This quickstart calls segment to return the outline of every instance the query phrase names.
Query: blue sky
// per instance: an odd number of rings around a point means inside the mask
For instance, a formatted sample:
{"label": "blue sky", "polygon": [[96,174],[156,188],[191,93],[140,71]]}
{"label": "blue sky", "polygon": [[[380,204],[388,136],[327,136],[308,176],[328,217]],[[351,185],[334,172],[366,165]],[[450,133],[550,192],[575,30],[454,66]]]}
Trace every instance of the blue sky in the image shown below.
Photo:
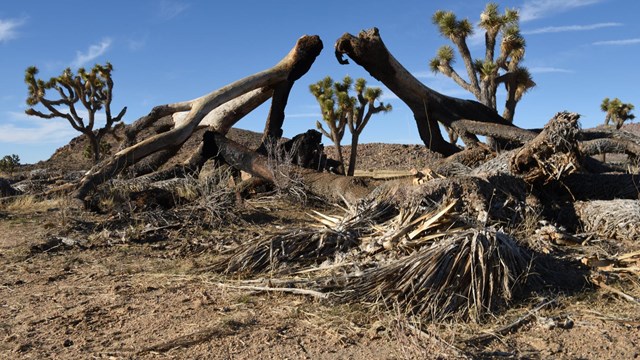
{"label": "blue sky", "polygon": [[[113,108],[129,107],[124,121],[130,123],[148,112],[153,106],[195,98],[241,78],[274,65],[289,51],[302,34],[318,34],[324,42],[324,49],[307,75],[297,82],[290,97],[284,129],[286,137],[314,128],[320,115],[318,106],[307,87],[327,75],[339,80],[345,75],[366,78],[371,86],[382,86],[356,65],[339,66],[333,54],[334,41],[345,32],[356,34],[362,29],[378,27],[387,47],[402,64],[428,86],[447,95],[466,98],[471,97],[446,77],[430,73],[428,64],[438,47],[450,43],[440,36],[430,19],[436,9],[451,10],[475,23],[486,2],[461,0],[441,1],[257,1],[113,0],[101,5],[75,0],[43,1],[5,1],[0,8],[0,156],[17,153],[25,164],[48,158],[56,149],[78,135],[64,120],[32,118],[24,115],[27,90],[23,81],[24,71],[30,65],[37,66],[43,79],[58,75],[65,67],[91,66],[109,61],[114,65],[113,77],[115,82]],[[636,66],[640,53],[640,0],[523,0],[518,1],[498,1],[500,6],[521,9],[521,29],[527,41],[527,53],[523,64],[529,67],[538,86],[525,96],[518,106],[515,121],[521,128],[540,127],[558,111],[567,110],[581,113],[583,127],[593,127],[605,119],[598,106],[604,97],[616,97],[640,107],[640,72]],[[412,113],[387,89],[383,98],[395,107],[391,113],[374,117],[361,137],[362,142],[420,143]],[[238,127],[259,131],[263,129],[268,107],[267,103],[238,123]],[[472,56],[482,57],[483,46],[480,36],[470,40]]]}

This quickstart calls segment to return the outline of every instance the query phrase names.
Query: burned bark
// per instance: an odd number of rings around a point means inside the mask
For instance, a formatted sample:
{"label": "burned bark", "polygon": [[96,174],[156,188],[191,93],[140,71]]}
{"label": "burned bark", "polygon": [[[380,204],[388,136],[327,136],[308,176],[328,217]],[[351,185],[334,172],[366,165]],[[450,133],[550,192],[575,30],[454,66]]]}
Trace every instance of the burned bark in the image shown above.
{"label": "burned bark", "polygon": [[[438,122],[455,129],[464,136],[471,145],[478,139],[472,134],[479,129],[486,135],[491,135],[499,129],[499,133],[511,140],[517,140],[521,135],[518,130],[513,131],[518,135],[503,135],[511,130],[517,128],[503,118],[493,110],[475,101],[459,99],[443,95],[422,84],[397,61],[387,49],[380,36],[377,28],[361,32],[357,37],[346,33],[339,38],[335,45],[335,53],[338,60],[341,64],[347,64],[348,60],[343,59],[344,53],[370,73],[370,75],[382,82],[404,102],[408,105],[413,113],[422,140],[428,148],[447,156],[460,151],[455,145],[445,141],[438,126]],[[456,122],[463,119],[475,121],[473,129],[467,129],[464,124],[456,124]]]}
{"label": "burned bark", "polygon": [[262,140],[262,144],[259,150],[264,151],[265,142],[274,140],[282,137],[282,128],[285,117],[285,110],[290,92],[295,82],[308,72],[314,61],[321,51],[323,46],[320,40],[315,46],[305,49],[309,54],[293,66],[286,80],[277,85],[274,89],[270,111],[266,122]]}

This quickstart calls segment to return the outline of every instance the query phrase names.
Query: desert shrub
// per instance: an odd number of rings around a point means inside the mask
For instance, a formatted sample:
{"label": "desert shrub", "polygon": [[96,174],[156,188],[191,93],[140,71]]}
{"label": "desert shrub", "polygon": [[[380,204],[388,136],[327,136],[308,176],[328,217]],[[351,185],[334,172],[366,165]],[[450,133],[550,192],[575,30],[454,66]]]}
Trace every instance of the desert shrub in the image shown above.
{"label": "desert shrub", "polygon": [[265,145],[267,153],[267,165],[274,175],[274,186],[276,194],[302,203],[306,203],[308,199],[305,187],[300,175],[296,170],[297,166],[294,163],[294,157],[299,145],[294,143],[290,150],[285,150],[283,141],[267,141]]}
{"label": "desert shrub", "polygon": [[1,171],[12,174],[15,170],[20,164],[20,159],[18,155],[14,154],[10,155],[7,155],[0,159],[0,171]]}

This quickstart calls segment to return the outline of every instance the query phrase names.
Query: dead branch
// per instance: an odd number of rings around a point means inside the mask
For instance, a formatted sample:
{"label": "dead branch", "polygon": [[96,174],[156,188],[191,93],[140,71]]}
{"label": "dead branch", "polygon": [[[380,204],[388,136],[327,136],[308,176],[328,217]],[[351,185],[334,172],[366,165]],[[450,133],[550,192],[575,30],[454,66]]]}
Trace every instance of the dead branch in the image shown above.
{"label": "dead branch", "polygon": [[228,288],[235,289],[256,291],[265,292],[282,292],[295,294],[300,295],[305,295],[323,299],[329,298],[329,294],[313,290],[306,289],[292,288],[276,288],[272,287],[252,286],[238,286],[219,283],[218,286]]}
{"label": "dead branch", "polygon": [[[364,179],[342,176],[329,173],[321,173],[311,169],[302,168],[294,165],[293,170],[290,176],[299,176],[308,191],[330,201],[340,202],[342,196],[349,200],[361,199],[373,190],[372,183]],[[233,167],[264,179],[272,183],[277,182],[276,175],[269,165],[267,157],[250,150],[218,133],[213,133],[213,138],[216,150],[215,153],[228,164]]]}
{"label": "dead branch", "polygon": [[533,309],[527,311],[527,313],[519,318],[515,321],[501,328],[489,331],[485,334],[476,336],[462,341],[467,344],[473,344],[484,343],[491,340],[495,339],[499,336],[508,334],[516,330],[533,319],[533,318],[537,316],[537,312],[545,308],[556,304],[555,299],[544,301]]}
{"label": "dead branch", "polygon": [[[456,146],[444,140],[438,126],[438,122],[464,133],[470,145],[477,140],[471,130],[476,131],[480,130],[485,134],[494,136],[495,129],[500,128],[499,134],[509,140],[516,141],[523,136],[522,131],[516,131],[514,135],[508,136],[509,129],[517,129],[512,124],[505,120],[493,110],[475,101],[459,99],[442,95],[421,83],[399,63],[387,49],[380,36],[377,27],[366,31],[361,31],[357,37],[346,33],[339,38],[335,45],[335,53],[340,63],[347,65],[348,61],[343,59],[344,53],[365,69],[375,78],[382,82],[404,102],[408,105],[413,113],[422,140],[428,148],[447,156],[460,151]],[[463,119],[475,121],[466,125],[471,128],[466,129],[465,124],[453,125],[458,121]]]}
{"label": "dead branch", "polygon": [[74,196],[81,199],[94,187],[128,166],[151,154],[169,147],[178,146],[188,139],[204,117],[219,106],[246,93],[261,88],[273,86],[292,77],[300,76],[299,72],[308,69],[322,49],[322,42],[318,36],[303,36],[285,58],[273,67],[269,69],[232,83],[194,101],[189,105],[190,109],[182,121],[171,130],[151,137],[137,144],[120,151],[111,158],[95,167],[83,178]]}

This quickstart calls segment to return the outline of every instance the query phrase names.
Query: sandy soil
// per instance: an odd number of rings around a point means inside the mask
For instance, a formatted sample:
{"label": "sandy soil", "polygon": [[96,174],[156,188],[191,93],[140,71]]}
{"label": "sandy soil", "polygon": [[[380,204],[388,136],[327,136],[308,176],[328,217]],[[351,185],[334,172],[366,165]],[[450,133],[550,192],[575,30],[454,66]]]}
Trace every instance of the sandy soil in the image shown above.
{"label": "sandy soil", "polygon": [[[75,209],[65,200],[0,208],[0,359],[7,359],[147,359],[422,359],[426,358],[631,359],[640,357],[640,306],[602,289],[586,288],[574,293],[558,293],[548,290],[519,299],[483,324],[459,322],[424,323],[391,309],[383,309],[367,304],[341,304],[308,296],[241,289],[238,277],[216,274],[208,270],[223,247],[289,226],[307,226],[310,220],[304,215],[310,209],[288,199],[249,200],[237,210],[238,217],[209,229],[197,228],[186,222],[167,228],[161,237],[144,237],[146,223],[125,219],[126,226],[112,227],[118,220],[113,213],[97,214]],[[422,168],[429,157],[421,146],[364,144],[361,148],[361,168],[371,168],[377,165],[390,169]],[[67,148],[60,149],[49,165],[53,170],[82,160],[73,157],[79,145],[73,143]],[[628,276],[614,285],[640,300],[640,279]],[[236,139],[251,145],[251,135],[238,131]],[[496,331],[524,317],[522,323],[503,332]],[[624,250],[638,251],[640,244],[631,243]],[[535,307],[550,300],[552,304],[534,312]],[[269,284],[268,275],[256,285]]]}
{"label": "sandy soil", "polygon": [[[284,201],[247,203],[241,213],[242,223],[198,233],[190,233],[189,229],[175,229],[167,239],[154,242],[134,242],[100,227],[109,220],[106,216],[52,208],[26,212],[18,210],[2,212],[0,224],[0,358],[49,358],[72,359],[86,358],[265,359],[315,359],[498,358],[632,359],[640,356],[640,307],[615,297],[589,288],[573,295],[544,293],[519,301],[487,323],[415,323],[391,310],[372,308],[365,304],[336,304],[300,295],[266,293],[234,288],[238,284],[233,277],[225,277],[206,271],[221,243],[241,240],[287,225],[304,225],[303,209]],[[485,341],[464,341],[510,323],[529,313],[543,298],[555,298],[555,304],[538,311],[513,333],[491,336]],[[637,287],[627,290],[638,296]]]}

